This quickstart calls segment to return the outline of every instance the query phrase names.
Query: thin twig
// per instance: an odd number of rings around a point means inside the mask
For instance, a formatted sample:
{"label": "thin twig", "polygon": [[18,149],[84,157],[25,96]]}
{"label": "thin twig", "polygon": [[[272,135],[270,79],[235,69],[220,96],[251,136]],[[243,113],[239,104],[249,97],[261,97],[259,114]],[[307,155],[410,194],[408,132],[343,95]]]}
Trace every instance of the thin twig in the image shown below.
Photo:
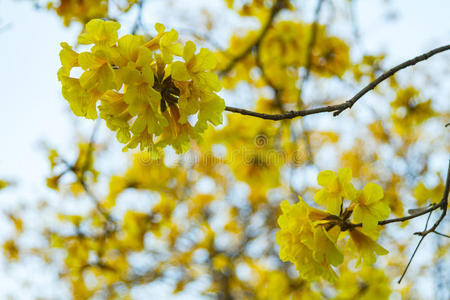
{"label": "thin twig", "polygon": [[445,234],[435,231],[432,232],[434,233],[441,236],[448,238],[450,238],[450,235]]}
{"label": "thin twig", "polygon": [[379,84],[401,70],[414,65],[431,57],[439,53],[450,50],[450,45],[446,45],[435,49],[402,63],[394,67],[381,75],[361,90],[349,100],[339,104],[298,111],[291,111],[280,114],[270,114],[260,113],[248,110],[228,106],[224,109],[227,111],[274,121],[289,119],[327,112],[333,112],[333,116],[337,116],[345,110],[350,108],[361,98],[367,93],[375,88]]}
{"label": "thin twig", "polygon": [[441,215],[437,221],[435,223],[429,230],[425,230],[422,232],[416,232],[415,235],[418,235],[425,236],[432,232],[434,232],[446,216],[448,205],[448,198],[450,191],[450,159],[449,161],[449,165],[448,169],[447,174],[445,189],[443,194],[443,198],[441,200],[438,204],[439,208],[443,210],[442,211]]}
{"label": "thin twig", "polygon": [[[386,225],[391,223],[402,222],[419,217],[428,213],[432,213],[434,211],[438,209],[443,209],[443,212],[437,222],[429,230],[421,232],[416,232],[415,235],[425,235],[435,230],[446,214],[447,209],[449,192],[450,188],[450,160],[449,162],[448,169],[447,173],[446,184],[442,199],[439,203],[434,204],[427,209],[418,211],[417,213],[407,216],[403,217],[384,220],[378,222],[378,225]],[[357,224],[346,224],[347,228],[362,227],[362,222]]]}
{"label": "thin twig", "polygon": [[[422,236],[417,245],[414,251],[409,260],[407,265],[400,278],[398,282],[399,285],[406,274],[407,271],[414,257],[418,250],[418,249],[425,237],[426,236]],[[426,230],[428,225],[429,220],[432,213],[433,212],[430,212],[427,219],[424,230]]]}
{"label": "thin twig", "polygon": [[440,204],[434,204],[434,205],[427,209],[411,215],[403,217],[391,219],[389,219],[381,221],[378,222],[378,225],[384,225],[397,222],[402,222],[421,216],[431,212],[439,208],[440,208]]}

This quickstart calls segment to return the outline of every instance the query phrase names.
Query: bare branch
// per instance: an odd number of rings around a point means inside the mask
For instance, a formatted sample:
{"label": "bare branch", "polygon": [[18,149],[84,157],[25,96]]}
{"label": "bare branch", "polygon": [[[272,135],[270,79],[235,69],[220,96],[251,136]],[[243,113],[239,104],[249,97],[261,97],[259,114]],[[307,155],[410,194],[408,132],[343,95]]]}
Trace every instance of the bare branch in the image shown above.
{"label": "bare branch", "polygon": [[[445,190],[443,194],[442,200],[438,203],[434,204],[427,209],[422,209],[415,213],[408,216],[403,217],[384,220],[377,223],[381,226],[393,223],[400,222],[404,222],[432,212],[438,209],[443,209],[441,216],[437,222],[429,230],[421,232],[416,232],[415,235],[426,235],[429,233],[434,231],[442,220],[445,217],[448,203],[448,199],[450,187],[450,160],[449,163],[447,174]],[[362,227],[362,224],[360,223],[356,224],[346,224],[346,228]]]}
{"label": "bare branch", "polygon": [[441,204],[434,204],[434,205],[427,209],[411,215],[403,217],[391,219],[388,219],[383,221],[379,221],[378,224],[379,225],[384,225],[397,222],[403,222],[426,214],[432,212],[441,206],[439,205]]}
{"label": "bare branch", "polygon": [[439,218],[435,223],[429,230],[425,230],[421,232],[417,232],[415,233],[416,235],[425,236],[432,232],[436,232],[435,231],[445,217],[447,212],[448,202],[448,198],[450,190],[450,159],[449,161],[449,165],[448,169],[447,174],[445,189],[443,194],[443,198],[441,200],[438,204],[439,208],[441,208],[442,212],[440,217]]}
{"label": "bare branch", "polygon": [[367,93],[375,88],[379,84],[401,70],[414,65],[431,57],[439,53],[450,50],[450,45],[446,45],[432,50],[398,65],[387,71],[366,86],[350,99],[340,104],[333,105],[310,109],[295,111],[291,111],[280,114],[270,114],[260,113],[244,109],[226,106],[225,110],[227,111],[274,121],[288,119],[292,119],[298,117],[303,117],[308,115],[317,114],[325,112],[333,112],[333,116],[337,116],[345,110],[350,108],[361,98]]}
{"label": "bare branch", "polygon": [[[399,285],[406,274],[407,271],[420,246],[425,237],[426,236],[422,236],[417,245],[414,251],[409,260],[407,265],[400,278],[398,281],[398,283]],[[429,222],[429,220],[431,216],[432,212],[430,212],[427,219],[424,230],[426,230]]]}

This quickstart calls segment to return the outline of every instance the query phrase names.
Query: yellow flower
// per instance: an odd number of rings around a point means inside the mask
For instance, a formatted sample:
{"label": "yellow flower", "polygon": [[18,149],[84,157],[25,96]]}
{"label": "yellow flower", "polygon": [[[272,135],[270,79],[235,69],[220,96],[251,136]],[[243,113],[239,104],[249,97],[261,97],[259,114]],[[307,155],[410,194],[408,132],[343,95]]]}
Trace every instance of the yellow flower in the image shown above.
{"label": "yellow flower", "polygon": [[[231,70],[224,76],[223,81],[225,88],[231,89],[240,81],[245,81],[258,87],[272,85],[281,92],[279,96],[283,103],[298,102],[298,91],[299,69],[306,67],[309,53],[308,46],[312,25],[303,23],[283,20],[272,24],[261,41],[258,50],[258,57],[252,54],[248,55],[235,64]],[[319,76],[326,77],[336,76],[341,77],[351,66],[350,61],[349,48],[344,41],[336,37],[330,36],[325,27],[320,24],[317,29],[315,46],[311,54],[310,69]],[[246,33],[232,36],[227,50],[215,54],[219,60],[218,70],[225,70],[232,62],[232,58],[241,55],[259,36],[259,31],[252,30]],[[262,68],[263,76],[255,76],[251,71],[257,65]]]}
{"label": "yellow flower", "polygon": [[390,213],[390,209],[388,203],[382,200],[384,196],[382,188],[378,185],[374,183],[367,183],[362,192],[358,190],[357,196],[354,200],[355,206],[353,210],[353,221],[357,223],[362,223],[363,231],[372,231],[376,229],[378,222],[387,218]]}
{"label": "yellow flower", "polygon": [[127,211],[123,219],[123,227],[122,225],[123,233],[122,242],[130,249],[134,251],[141,251],[144,247],[144,238],[145,234],[149,228],[148,224],[150,220],[150,215],[143,213],[131,211]]}
{"label": "yellow flower", "polygon": [[220,84],[216,74],[208,71],[213,70],[216,65],[216,59],[213,53],[209,50],[203,47],[198,54],[195,54],[196,48],[195,44],[189,40],[184,47],[183,57],[186,62],[177,61],[172,64],[172,76],[175,80],[184,81],[193,80],[193,82],[198,88],[213,91],[220,91]]}
{"label": "yellow flower", "polygon": [[[212,71],[215,66],[215,57],[206,49],[201,49],[199,54],[195,54],[195,45],[189,41],[184,49],[177,41],[178,35],[174,29],[166,33],[163,24],[156,24],[158,35],[146,44],[143,36],[125,35],[119,39],[117,34],[120,24],[115,22],[98,20],[92,20],[86,26],[86,33],[79,36],[80,44],[95,44],[89,51],[78,54],[68,45],[63,42],[60,57],[62,66],[57,75],[62,84],[62,92],[75,115],[93,119],[97,118],[97,104],[100,99],[100,118],[104,119],[111,130],[116,131],[118,141],[126,144],[124,150],[135,148],[139,146],[141,150],[148,150],[152,157],[159,158],[160,150],[169,144],[179,153],[185,152],[189,149],[191,139],[201,140],[201,135],[210,123],[217,126],[222,123],[222,113],[225,107],[224,101],[215,93],[221,89],[217,77]],[[79,66],[84,71],[79,78],[70,77],[71,69]],[[172,62],[174,56],[178,56],[186,61]],[[185,74],[180,74],[180,67],[184,67]],[[198,119],[194,125],[189,122]]]}
{"label": "yellow flower", "polygon": [[102,104],[99,106],[100,118],[104,119],[108,128],[112,130],[117,132],[116,136],[118,141],[122,143],[126,143],[130,140],[131,136],[129,127],[129,122],[132,116],[128,111],[128,105],[123,99],[123,94],[119,93],[115,91],[109,90],[102,95],[100,99]]}
{"label": "yellow flower", "polygon": [[[336,266],[342,263],[343,257],[336,244],[337,235],[335,239],[327,232],[323,226],[315,226],[313,222],[310,218],[311,209],[301,198],[297,204],[291,205],[285,200],[281,204],[282,215],[278,219],[280,230],[276,235],[276,240],[280,247],[280,251],[279,255],[282,261],[289,261],[295,264],[297,270],[302,278],[309,280],[314,280],[320,277],[332,282],[336,280],[337,276],[330,265]],[[316,216],[318,212],[314,212]]]}
{"label": "yellow flower", "polygon": [[86,71],[80,76],[79,82],[82,88],[88,91],[95,88],[100,92],[104,92],[110,89],[114,88],[118,88],[116,82],[115,74],[110,63],[108,62],[108,58],[106,57],[104,52],[97,51],[96,53],[84,52],[78,55],[78,62],[81,68]]}
{"label": "yellow flower", "polygon": [[114,46],[118,40],[118,36],[117,31],[121,27],[119,23],[112,21],[105,21],[98,19],[92,19],[86,26],[86,33],[81,34],[78,39],[79,44],[93,44],[99,48],[106,48]]}
{"label": "yellow flower", "polygon": [[376,260],[376,255],[384,255],[388,254],[388,251],[375,242],[372,238],[368,236],[363,233],[358,229],[353,229],[349,232],[350,234],[349,247],[357,251],[358,251],[359,255],[357,260],[356,267],[360,267],[359,266],[363,260],[366,265],[372,265]]}
{"label": "yellow flower", "polygon": [[312,54],[312,70],[320,75],[329,77],[334,76],[342,77],[346,70],[351,66],[350,62],[349,47],[344,41],[338,38],[326,36],[324,28],[319,30],[319,33]]}
{"label": "yellow flower", "polygon": [[[195,127],[199,133],[206,129],[207,120],[214,125],[219,125],[222,121],[221,112],[225,109],[224,101],[213,92],[220,91],[221,87],[217,75],[211,71],[216,67],[216,60],[212,52],[203,47],[198,54],[195,55],[196,47],[193,42],[188,41],[184,48],[183,57],[186,62],[176,61],[171,66],[171,78],[182,83],[174,83],[180,91],[179,105],[180,109],[180,117],[179,122],[183,124],[187,122],[187,117],[199,111],[199,119]],[[183,83],[188,81],[192,81],[192,83]]]}
{"label": "yellow flower", "polygon": [[64,98],[68,101],[71,109],[74,114],[78,116],[82,116],[88,119],[97,119],[97,113],[96,104],[97,100],[101,94],[95,90],[87,91],[81,87],[79,79],[72,78],[66,77],[62,77],[60,80],[62,84],[62,94]]}
{"label": "yellow flower", "polygon": [[62,49],[59,54],[62,66],[62,67],[58,72],[58,79],[62,76],[67,76],[67,78],[70,74],[70,70],[74,67],[78,66],[78,53],[73,50],[71,46],[64,42],[60,44],[63,49]]}
{"label": "yellow flower", "polygon": [[268,270],[257,265],[252,268],[256,268],[257,274],[252,278],[257,278],[253,282],[254,287],[252,287],[255,295],[251,298],[261,300],[265,299],[278,300],[292,299],[299,300],[316,300],[321,299],[318,293],[312,291],[309,284],[300,278],[292,278],[285,272],[277,270]]}
{"label": "yellow flower", "polygon": [[148,49],[153,50],[159,49],[161,51],[161,55],[162,61],[166,64],[171,63],[173,59],[173,55],[182,56],[183,48],[181,44],[176,42],[178,38],[178,33],[173,29],[168,32],[165,32],[165,28],[163,24],[158,23],[154,26],[158,33],[159,34],[145,45]]}
{"label": "yellow flower", "polygon": [[332,265],[337,266],[343,262],[343,255],[339,250],[336,245],[336,240],[327,232],[323,226],[318,226],[314,231],[314,258],[320,263],[324,262]]}
{"label": "yellow flower", "polygon": [[394,125],[395,130],[400,134],[408,134],[417,130],[417,126],[421,124],[430,118],[437,115],[431,106],[431,98],[425,101],[419,97],[420,95],[419,91],[413,87],[410,86],[398,91],[396,99],[391,104],[392,111],[391,115]]}
{"label": "yellow flower", "polygon": [[59,180],[61,179],[62,175],[61,173],[60,175],[48,177],[46,180],[46,183],[47,187],[52,188],[50,189],[58,190],[59,186]]}
{"label": "yellow flower", "polygon": [[3,243],[3,253],[6,258],[10,261],[17,261],[19,258],[19,249],[17,245],[14,240],[10,239]]}
{"label": "yellow flower", "polygon": [[63,18],[65,26],[69,26],[72,21],[76,21],[84,24],[88,21],[95,18],[102,18],[106,16],[108,12],[108,0],[60,0],[55,2],[57,3],[49,2],[46,8],[55,10],[57,14]]}
{"label": "yellow flower", "polygon": [[347,268],[343,268],[336,286],[338,292],[336,300],[350,300],[354,299],[363,300],[371,300],[375,299],[380,300],[388,300],[391,293],[390,283],[391,281],[382,269],[377,269],[373,267],[363,266],[357,273]]}
{"label": "yellow flower", "polygon": [[441,182],[433,188],[430,189],[426,187],[424,183],[420,182],[416,187],[414,191],[414,196],[417,202],[417,206],[422,206],[428,202],[429,201],[434,204],[434,203],[438,203],[441,199],[444,191],[444,184]]}
{"label": "yellow flower", "polygon": [[58,152],[54,149],[51,149],[49,153],[48,157],[50,164],[51,171],[53,171],[53,170],[59,162],[58,160],[59,156]]}
{"label": "yellow flower", "polygon": [[343,199],[345,198],[350,200],[354,198],[355,194],[355,190],[352,184],[351,185],[352,173],[349,168],[344,168],[339,170],[337,176],[333,171],[329,170],[324,171],[320,172],[317,178],[318,182],[323,188],[315,194],[314,199],[318,204],[321,204],[326,206],[328,212],[335,215],[339,215],[341,211],[341,207]]}
{"label": "yellow flower", "polygon": [[212,264],[214,269],[223,272],[230,264],[230,259],[224,254],[221,253],[213,257]]}
{"label": "yellow flower", "polygon": [[0,180],[0,190],[5,188],[9,185],[11,184],[9,182],[4,180]]}

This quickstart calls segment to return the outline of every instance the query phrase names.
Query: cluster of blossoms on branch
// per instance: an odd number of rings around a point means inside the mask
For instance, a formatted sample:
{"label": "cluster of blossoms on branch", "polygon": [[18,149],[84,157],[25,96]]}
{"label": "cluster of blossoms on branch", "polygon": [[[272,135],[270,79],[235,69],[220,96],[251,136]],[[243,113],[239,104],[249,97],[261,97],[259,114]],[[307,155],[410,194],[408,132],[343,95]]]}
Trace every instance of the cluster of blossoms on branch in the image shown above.
{"label": "cluster of blossoms on branch", "polygon": [[[62,43],[63,48],[60,54],[62,66],[58,73],[58,77],[62,84],[62,92],[75,115],[95,120],[98,115],[106,121],[108,128],[117,132],[117,140],[126,145],[124,150],[138,147],[148,150],[154,157],[158,157],[160,148],[171,145],[179,154],[189,149],[191,139],[199,140],[209,123],[216,125],[222,124],[222,113],[225,107],[224,101],[216,94],[221,88],[217,75],[211,71],[217,66],[214,54],[203,47],[196,55],[196,45],[190,41],[183,45],[177,42],[178,34],[174,29],[167,32],[162,24],[156,24],[157,35],[149,41],[138,35],[128,35],[118,38],[119,23],[95,19],[86,24],[86,32],[80,35],[78,43],[88,45],[94,44],[90,51],[77,53],[66,43]],[[72,77],[71,70],[75,67],[80,67],[83,71],[79,78]],[[99,100],[101,105],[96,108]]]}
{"label": "cluster of blossoms on branch", "polygon": [[[300,198],[299,202],[292,205],[286,200],[281,203],[282,215],[277,219],[281,230],[276,235],[277,242],[280,246],[280,258],[284,261],[289,261],[294,263],[301,277],[308,280],[316,280],[321,277],[332,282],[337,281],[337,276],[332,266],[336,267],[343,263],[344,259],[342,248],[350,249],[358,254],[356,268],[363,262],[369,266],[376,261],[376,255],[386,255],[388,251],[375,242],[379,234],[377,226],[378,221],[386,219],[390,213],[388,202],[383,200],[384,196],[382,188],[374,183],[367,183],[361,192],[356,190],[351,182],[352,176],[350,168],[343,168],[336,174],[332,171],[322,171],[318,176],[318,183],[323,187],[314,196],[315,203],[327,206],[325,211],[311,207]],[[343,233],[349,231],[349,237]],[[343,205],[347,199],[348,205]]]}

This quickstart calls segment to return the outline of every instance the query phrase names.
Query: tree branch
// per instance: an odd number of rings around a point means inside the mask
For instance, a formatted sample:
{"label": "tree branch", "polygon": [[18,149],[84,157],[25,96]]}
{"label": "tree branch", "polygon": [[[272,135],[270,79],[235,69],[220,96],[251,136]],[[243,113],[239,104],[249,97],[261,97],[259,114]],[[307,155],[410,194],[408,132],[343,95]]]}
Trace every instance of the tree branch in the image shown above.
{"label": "tree branch", "polygon": [[[445,216],[447,211],[448,199],[450,188],[450,159],[447,173],[445,191],[444,191],[442,200],[438,203],[433,204],[432,206],[427,209],[418,212],[404,217],[389,219],[378,222],[378,225],[383,226],[391,223],[402,222],[424,215],[428,213],[431,213],[437,209],[442,209],[443,211],[440,217],[434,225],[428,230],[420,232],[417,232],[414,234],[423,236],[435,231],[435,230],[441,222]],[[346,224],[346,228],[350,228],[361,227],[362,223],[356,224]]]}
{"label": "tree branch", "polygon": [[448,205],[448,198],[450,191],[450,159],[449,161],[449,165],[448,169],[447,174],[445,189],[443,194],[443,198],[441,200],[438,204],[438,207],[442,209],[442,211],[441,215],[437,221],[435,223],[429,230],[425,230],[421,232],[416,232],[415,235],[425,236],[432,232],[434,232],[446,216]]}
{"label": "tree branch", "polygon": [[317,114],[325,112],[333,112],[333,116],[337,116],[345,110],[350,108],[361,98],[367,93],[375,88],[379,84],[401,70],[414,65],[431,57],[439,53],[450,50],[450,44],[432,50],[398,65],[387,71],[366,86],[350,99],[340,104],[333,105],[304,110],[292,111],[280,114],[270,114],[260,113],[244,109],[227,106],[224,109],[231,112],[275,121],[287,119],[292,119],[298,117],[303,117],[308,115]]}
{"label": "tree branch", "polygon": [[435,231],[432,232],[434,233],[441,236],[448,238],[450,238],[450,235],[445,234]]}
{"label": "tree branch", "polygon": [[[420,246],[425,237],[426,236],[422,236],[415,248],[408,262],[406,267],[403,272],[400,278],[397,283],[400,284],[402,280],[406,274],[407,271]],[[427,229],[430,217],[432,212],[430,212],[427,219],[425,226],[425,231]]]}

